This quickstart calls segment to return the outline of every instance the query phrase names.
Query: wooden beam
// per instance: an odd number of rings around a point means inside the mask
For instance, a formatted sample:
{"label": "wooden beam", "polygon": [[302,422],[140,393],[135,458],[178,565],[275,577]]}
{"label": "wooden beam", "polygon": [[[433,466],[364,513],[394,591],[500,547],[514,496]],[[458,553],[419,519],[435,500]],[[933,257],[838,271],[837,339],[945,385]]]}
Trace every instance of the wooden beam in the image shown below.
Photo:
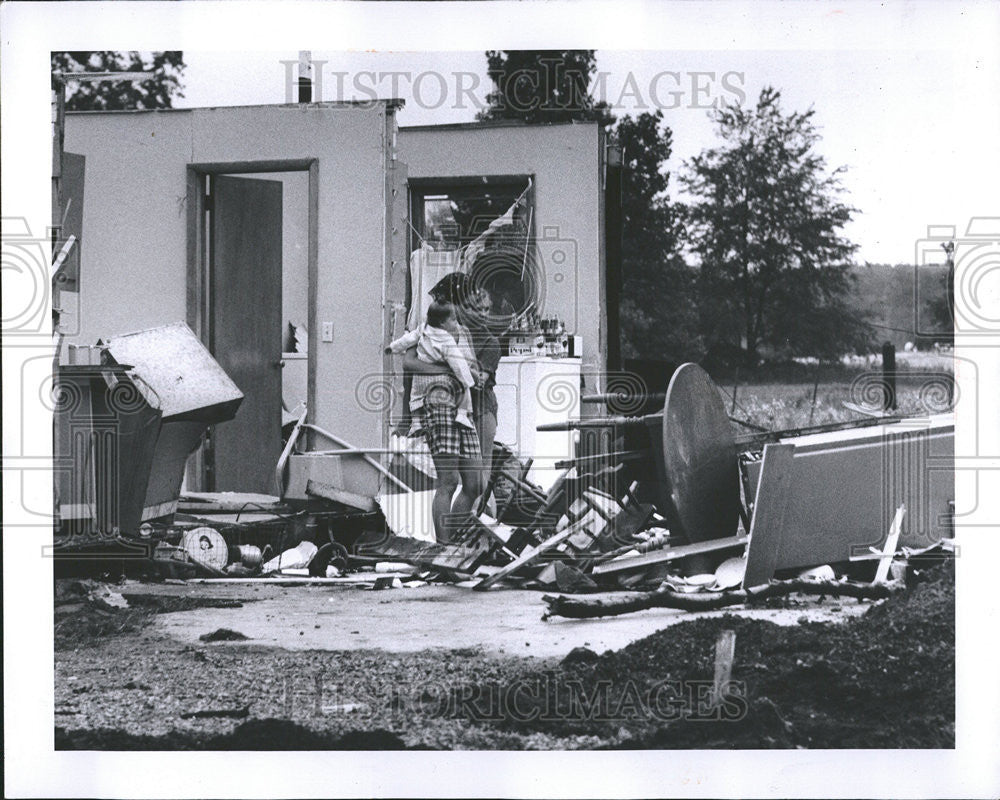
{"label": "wooden beam", "polygon": [[[210,346],[207,330],[208,326],[208,294],[205,284],[207,269],[204,258],[206,237],[204,191],[205,177],[189,167],[186,174],[186,225],[187,229],[186,252],[186,323],[206,347]],[[194,490],[201,490],[209,486],[206,478],[207,460],[204,440],[196,449],[186,468],[187,485]]]}
{"label": "wooden beam", "polygon": [[886,581],[891,563],[893,559],[901,532],[902,524],[906,510],[905,503],[897,509],[886,540],[873,583],[880,584]]}
{"label": "wooden beam", "polygon": [[744,588],[767,583],[773,576],[776,569],[785,531],[785,515],[790,498],[788,496],[795,446],[790,444],[767,444],[765,448],[758,481],[749,534],[751,543],[747,555],[747,566],[742,584]]}
{"label": "wooden beam", "polygon": [[642,568],[698,554],[717,551],[744,545],[748,542],[747,536],[736,536],[689,544],[662,550],[658,550],[626,559],[617,559],[595,566],[592,575],[610,574]]}
{"label": "wooden beam", "polygon": [[819,581],[795,579],[786,581],[774,581],[757,587],[711,592],[686,593],[674,591],[665,585],[656,591],[644,593],[609,593],[591,598],[544,595],[542,599],[548,605],[543,620],[556,616],[577,619],[584,619],[614,616],[652,608],[666,608],[697,612],[715,610],[735,605],[758,603],[766,599],[798,594],[827,597],[849,597],[859,599],[884,599],[905,590],[905,582],[893,581],[882,584],[862,584],[845,581]]}
{"label": "wooden beam", "polygon": [[374,498],[368,497],[335,487],[331,485],[309,479],[307,483],[306,494],[330,500],[368,512],[374,511],[377,507]]}
{"label": "wooden beam", "polygon": [[67,260],[68,256],[76,242],[76,235],[70,235],[63,244],[55,258],[53,260],[51,270],[51,278],[54,283],[57,280],[60,272]]}
{"label": "wooden beam", "polygon": [[908,418],[897,414],[892,415],[854,420],[821,424],[740,436],[736,437],[736,445],[744,450],[761,448],[768,443],[776,443],[783,439],[799,437],[819,433],[824,433],[873,427],[902,421]]}
{"label": "wooden beam", "polygon": [[710,703],[711,707],[715,708],[722,702],[727,693],[731,679],[735,650],[736,632],[730,629],[726,629],[719,632],[716,642],[713,685]]}
{"label": "wooden beam", "polygon": [[282,585],[287,587],[317,585],[361,585],[373,583],[377,578],[383,577],[412,579],[412,576],[404,573],[380,573],[372,574],[368,577],[353,576],[337,577],[237,577],[195,578],[184,580],[183,584],[220,584]]}
{"label": "wooden beam", "polygon": [[[307,328],[308,332],[306,421],[315,423],[317,419],[316,414],[318,386],[317,381],[320,326],[318,310],[319,256],[319,159],[310,159],[308,165],[308,186],[307,303]],[[314,437],[307,430],[306,441],[307,448],[314,444]]]}
{"label": "wooden beam", "polygon": [[574,534],[578,532],[578,528],[575,524],[571,524],[542,543],[529,554],[520,557],[492,575],[486,577],[472,588],[476,591],[484,591],[497,582],[539,559],[543,555],[566,541]]}

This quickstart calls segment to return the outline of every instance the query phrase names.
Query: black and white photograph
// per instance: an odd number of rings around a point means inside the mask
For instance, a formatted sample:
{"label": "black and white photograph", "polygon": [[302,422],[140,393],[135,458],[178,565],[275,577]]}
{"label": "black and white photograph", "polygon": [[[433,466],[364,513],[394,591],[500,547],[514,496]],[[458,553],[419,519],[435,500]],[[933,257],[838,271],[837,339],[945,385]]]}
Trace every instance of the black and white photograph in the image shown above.
{"label": "black and white photograph", "polygon": [[999,789],[996,667],[1000,442],[1000,5],[993,2],[465,2],[7,3],[2,6],[3,473],[6,795],[129,797],[996,797]]}

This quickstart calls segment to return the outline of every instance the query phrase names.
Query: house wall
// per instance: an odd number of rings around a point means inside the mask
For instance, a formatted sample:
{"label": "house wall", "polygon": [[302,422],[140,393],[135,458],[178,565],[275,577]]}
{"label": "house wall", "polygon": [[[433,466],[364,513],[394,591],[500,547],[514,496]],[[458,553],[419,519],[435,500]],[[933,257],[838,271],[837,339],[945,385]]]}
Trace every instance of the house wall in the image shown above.
{"label": "house wall", "polygon": [[598,376],[605,364],[606,318],[604,296],[602,155],[600,128],[596,122],[525,126],[445,126],[401,128],[399,132],[399,150],[408,167],[409,178],[456,178],[474,176],[533,175],[535,199],[533,227],[539,242],[539,256],[546,275],[545,315],[558,315],[583,341],[583,372],[587,391],[600,390]]}
{"label": "house wall", "polygon": [[191,112],[135,114],[66,114],[65,150],[86,156],[85,195],[80,257],[79,304],[65,302],[66,307],[79,310],[79,316],[63,325],[70,343],[91,345],[104,338],[186,319],[186,179],[184,166],[191,158]]}
{"label": "house wall", "polygon": [[334,342],[309,342],[315,353],[315,394],[311,419],[359,446],[376,447],[383,443],[383,416],[378,408],[361,408],[354,390],[383,369],[383,289],[388,261],[387,172],[390,136],[395,124],[392,110],[383,103],[359,105],[265,106],[145,112],[67,114],[65,148],[86,157],[86,184],[78,319],[68,320],[68,343],[93,344],[97,339],[187,319],[187,168],[189,164],[299,159],[318,159],[318,280],[314,321],[334,323]]}

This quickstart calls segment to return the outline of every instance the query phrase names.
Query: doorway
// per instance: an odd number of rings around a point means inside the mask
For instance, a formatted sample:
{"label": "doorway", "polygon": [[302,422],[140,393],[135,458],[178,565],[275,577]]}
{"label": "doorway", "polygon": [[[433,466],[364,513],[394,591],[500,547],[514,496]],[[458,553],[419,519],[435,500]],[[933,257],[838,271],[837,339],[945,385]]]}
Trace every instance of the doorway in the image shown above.
{"label": "doorway", "polygon": [[308,403],[310,393],[308,341],[314,325],[311,303],[315,278],[316,226],[315,190],[316,170],[314,162],[253,162],[241,164],[193,165],[189,168],[189,245],[188,322],[245,396],[234,419],[211,427],[201,448],[188,466],[188,485],[200,491],[233,491],[272,494],[276,491],[274,471],[282,449],[282,426],[288,416],[287,397],[283,399],[285,366],[290,359],[305,380],[290,395]]}

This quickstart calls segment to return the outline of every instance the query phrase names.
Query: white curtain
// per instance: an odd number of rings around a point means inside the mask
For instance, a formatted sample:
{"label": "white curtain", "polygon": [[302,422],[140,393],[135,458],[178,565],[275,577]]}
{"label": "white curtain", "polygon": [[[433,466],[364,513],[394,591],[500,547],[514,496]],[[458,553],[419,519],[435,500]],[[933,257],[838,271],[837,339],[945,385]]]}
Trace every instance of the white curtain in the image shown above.
{"label": "white curtain", "polygon": [[463,271],[459,250],[435,250],[426,242],[411,253],[409,265],[412,291],[410,308],[407,318],[407,330],[413,330],[424,321],[427,308],[431,302],[429,291],[447,274],[457,271]]}

